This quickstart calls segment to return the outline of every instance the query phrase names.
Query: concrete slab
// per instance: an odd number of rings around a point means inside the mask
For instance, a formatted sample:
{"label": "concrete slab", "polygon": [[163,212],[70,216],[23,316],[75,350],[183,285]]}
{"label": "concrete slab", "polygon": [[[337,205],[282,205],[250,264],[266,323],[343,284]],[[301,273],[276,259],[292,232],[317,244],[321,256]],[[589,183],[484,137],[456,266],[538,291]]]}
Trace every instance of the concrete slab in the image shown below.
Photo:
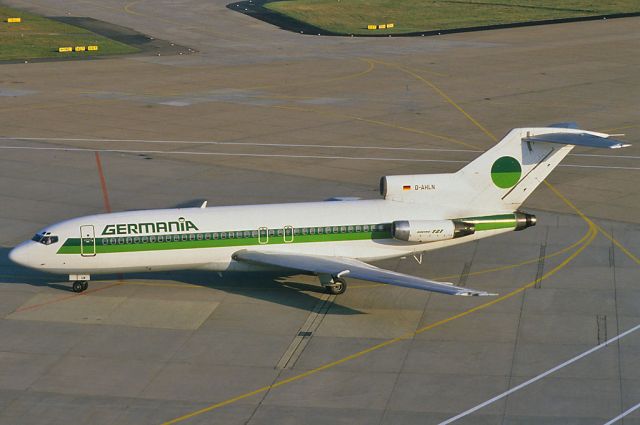
{"label": "concrete slab", "polygon": [[12,320],[27,320],[61,322],[84,324],[104,324],[171,329],[197,329],[217,307],[218,303],[172,300],[174,301],[159,300],[129,299],[122,297],[100,296],[75,296],[66,302],[56,302],[61,299],[59,295],[36,295],[17,311],[6,317]]}

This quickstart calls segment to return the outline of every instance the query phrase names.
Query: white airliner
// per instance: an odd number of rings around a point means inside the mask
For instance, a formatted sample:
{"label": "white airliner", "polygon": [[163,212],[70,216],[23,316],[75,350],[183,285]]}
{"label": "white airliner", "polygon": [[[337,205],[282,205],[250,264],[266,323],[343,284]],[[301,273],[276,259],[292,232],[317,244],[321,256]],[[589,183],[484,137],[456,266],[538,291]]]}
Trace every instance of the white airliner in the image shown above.
{"label": "white airliner", "polygon": [[606,134],[580,130],[568,123],[539,128],[520,128],[510,131],[502,141],[456,173],[391,176],[381,178],[380,188],[383,199],[260,205],[147,210],[93,215],[68,220],[48,226],[9,252],[10,259],[20,265],[48,272],[68,275],[75,292],[85,291],[91,274],[197,269],[217,271],[255,271],[273,269],[315,274],[329,293],[341,295],[346,289],[345,277],[349,277],[453,295],[494,295],[485,292],[381,269],[364,262],[411,255],[525,228],[536,224],[535,216],[521,212],[517,209],[575,145],[590,147],[617,148],[628,146]]}

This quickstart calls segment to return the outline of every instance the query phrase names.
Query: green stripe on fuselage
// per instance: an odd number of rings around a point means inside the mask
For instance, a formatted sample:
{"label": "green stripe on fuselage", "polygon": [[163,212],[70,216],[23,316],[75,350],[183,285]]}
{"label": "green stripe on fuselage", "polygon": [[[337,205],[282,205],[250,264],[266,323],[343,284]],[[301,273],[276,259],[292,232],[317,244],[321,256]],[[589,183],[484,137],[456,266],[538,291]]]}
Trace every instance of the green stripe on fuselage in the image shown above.
{"label": "green stripe on fuselage", "polygon": [[[165,250],[211,248],[239,246],[266,245],[276,245],[288,243],[329,242],[361,240],[368,240],[391,239],[390,231],[382,231],[362,232],[337,233],[306,235],[294,235],[292,242],[285,242],[282,235],[269,236],[267,243],[259,243],[258,237],[247,237],[219,239],[204,239],[204,233],[196,233],[186,234],[188,238],[193,235],[194,239],[165,242],[148,242],[113,244],[108,243],[112,238],[96,238],[96,254]],[[68,238],[56,254],[80,254],[81,250],[79,238]],[[202,239],[198,240],[198,235],[202,235]],[[88,248],[93,253],[93,246]],[[173,239],[173,235],[166,235]],[[103,242],[107,239],[107,245]]]}

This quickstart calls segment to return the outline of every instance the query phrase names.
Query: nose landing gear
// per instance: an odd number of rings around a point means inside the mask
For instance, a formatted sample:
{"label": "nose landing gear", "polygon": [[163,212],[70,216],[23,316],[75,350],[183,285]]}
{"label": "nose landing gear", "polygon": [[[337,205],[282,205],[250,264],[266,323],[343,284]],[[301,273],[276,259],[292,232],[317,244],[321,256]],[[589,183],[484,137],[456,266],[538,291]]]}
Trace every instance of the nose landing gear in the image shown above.
{"label": "nose landing gear", "polygon": [[78,275],[69,275],[69,281],[73,282],[72,287],[73,292],[80,293],[88,289],[88,282],[90,279],[90,275],[82,275],[76,274]]}

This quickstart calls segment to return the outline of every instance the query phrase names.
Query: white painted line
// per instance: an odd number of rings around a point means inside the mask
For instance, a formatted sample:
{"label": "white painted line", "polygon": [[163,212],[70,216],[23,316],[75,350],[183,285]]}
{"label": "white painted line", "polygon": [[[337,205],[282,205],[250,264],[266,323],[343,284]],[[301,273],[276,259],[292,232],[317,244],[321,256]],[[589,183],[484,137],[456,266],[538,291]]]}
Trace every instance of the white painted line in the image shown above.
{"label": "white painted line", "polygon": [[388,158],[336,156],[304,155],[272,154],[225,153],[215,152],[174,151],[144,150],[104,149],[70,148],[71,147],[34,147],[12,146],[0,146],[0,149],[29,150],[61,151],[78,152],[94,152],[117,153],[151,154],[174,155],[200,155],[246,157],[290,158],[307,159],[337,159],[360,160],[387,161],[416,162],[455,163],[467,163],[470,161],[456,160],[409,159],[399,158]]}
{"label": "white painted line", "polygon": [[248,146],[269,147],[302,147],[311,148],[377,150],[406,151],[429,151],[452,152],[475,153],[480,153],[485,152],[478,150],[456,149],[432,148],[415,148],[372,146],[336,145],[302,144],[280,143],[266,143],[244,142],[218,141],[196,141],[174,140],[152,140],[130,139],[104,139],[82,138],[50,138],[28,137],[0,137],[0,140],[13,141],[59,141],[82,142],[115,142],[136,143],[159,144],[186,144]]}
{"label": "white painted line", "polygon": [[[181,144],[204,145],[256,146],[259,147],[291,147],[331,149],[378,150],[419,152],[420,151],[448,152],[465,153],[484,153],[480,150],[461,149],[429,148],[397,147],[373,146],[335,145],[302,144],[284,143],[266,143],[244,142],[222,141],[198,141],[176,140],[155,140],[133,139],[102,139],[90,138],[30,137],[0,137],[0,140],[13,141],[59,141],[82,142],[110,142],[115,143],[119,142],[130,143],[155,144]],[[569,154],[569,156],[584,157],[597,157],[619,159],[640,159],[640,156],[611,155],[597,154]]]}
{"label": "white painted line", "polygon": [[[457,163],[468,164],[470,161],[458,160],[428,159],[400,158],[371,157],[333,156],[309,155],[269,154],[230,153],[214,152],[178,151],[142,150],[112,149],[96,149],[65,147],[39,147],[17,146],[0,146],[0,149],[15,150],[32,150],[55,151],[83,152],[120,153],[143,154],[178,155],[222,156],[243,157],[270,158],[318,159],[328,159],[337,160],[341,159],[354,160],[404,162],[452,163]],[[559,167],[593,168],[602,169],[640,170],[640,167],[627,167],[588,165],[560,164]]]}
{"label": "white painted line", "polygon": [[572,364],[585,357],[634,332],[640,329],[640,324],[620,334],[608,341],[592,348],[530,379],[480,404],[442,422],[438,425],[446,425],[465,417],[489,405],[514,393],[519,390],[544,378],[563,368]]}
{"label": "white painted line", "polygon": [[640,156],[635,156],[617,155],[613,155],[593,154],[569,154],[569,156],[586,157],[601,157],[619,159],[640,159]]}
{"label": "white painted line", "polygon": [[610,425],[614,423],[623,418],[634,411],[640,408],[640,403],[636,405],[617,416],[604,424],[605,425]]}
{"label": "white painted line", "polygon": [[640,167],[629,167],[611,166],[589,165],[564,164],[560,164],[559,167],[563,167],[584,168],[589,168],[610,169],[631,170],[640,170]]}

